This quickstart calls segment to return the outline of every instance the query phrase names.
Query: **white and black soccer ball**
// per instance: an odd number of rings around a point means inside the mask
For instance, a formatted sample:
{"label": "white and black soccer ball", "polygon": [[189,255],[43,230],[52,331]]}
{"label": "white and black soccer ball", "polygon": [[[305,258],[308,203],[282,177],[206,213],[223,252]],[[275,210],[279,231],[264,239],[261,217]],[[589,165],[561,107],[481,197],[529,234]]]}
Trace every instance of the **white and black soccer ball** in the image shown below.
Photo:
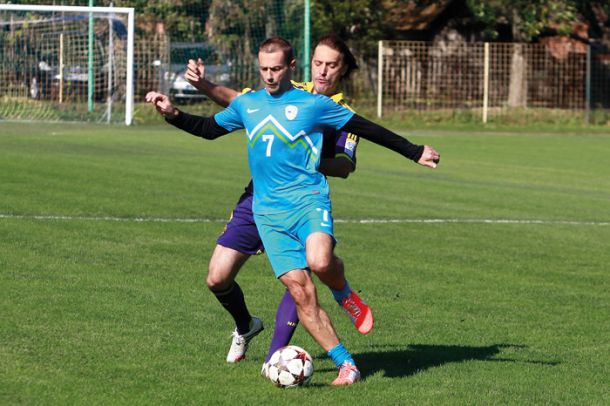
{"label": "white and black soccer ball", "polygon": [[291,345],[278,349],[271,357],[269,361],[265,366],[266,371],[266,375],[276,386],[284,388],[290,388],[300,386],[307,385],[311,379],[314,370],[312,358],[307,351],[297,346]]}

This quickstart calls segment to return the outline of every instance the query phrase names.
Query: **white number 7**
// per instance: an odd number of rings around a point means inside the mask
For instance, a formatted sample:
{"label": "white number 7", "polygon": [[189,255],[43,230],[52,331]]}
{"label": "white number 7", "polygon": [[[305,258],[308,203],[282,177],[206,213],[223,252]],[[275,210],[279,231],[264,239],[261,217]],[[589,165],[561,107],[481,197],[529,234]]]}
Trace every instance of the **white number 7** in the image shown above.
{"label": "white number 7", "polygon": [[263,142],[268,142],[266,150],[266,156],[269,157],[271,156],[271,149],[274,139],[274,135],[270,134],[263,134],[262,139]]}

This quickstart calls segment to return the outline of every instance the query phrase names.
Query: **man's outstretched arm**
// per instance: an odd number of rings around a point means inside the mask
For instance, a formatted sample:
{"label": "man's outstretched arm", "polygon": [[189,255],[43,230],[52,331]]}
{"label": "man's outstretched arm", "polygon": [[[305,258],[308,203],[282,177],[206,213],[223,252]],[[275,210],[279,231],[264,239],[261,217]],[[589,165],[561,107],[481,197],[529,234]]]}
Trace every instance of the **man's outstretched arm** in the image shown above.
{"label": "man's outstretched arm", "polygon": [[154,105],[158,113],[165,118],[167,122],[187,132],[199,137],[212,140],[228,133],[226,129],[219,125],[213,117],[205,117],[197,116],[182,112],[173,106],[166,95],[154,91],[148,93],[145,98],[146,101]]}
{"label": "man's outstretched arm", "polygon": [[240,93],[233,89],[223,86],[215,84],[205,78],[205,65],[200,57],[197,61],[190,59],[188,63],[185,78],[189,83],[202,92],[213,101],[223,107],[227,107]]}
{"label": "man's outstretched arm", "polygon": [[341,129],[358,135],[363,138],[392,150],[406,157],[423,166],[436,168],[440,160],[440,154],[433,148],[427,145],[417,145],[385,128],[366,119],[354,113],[352,117]]}

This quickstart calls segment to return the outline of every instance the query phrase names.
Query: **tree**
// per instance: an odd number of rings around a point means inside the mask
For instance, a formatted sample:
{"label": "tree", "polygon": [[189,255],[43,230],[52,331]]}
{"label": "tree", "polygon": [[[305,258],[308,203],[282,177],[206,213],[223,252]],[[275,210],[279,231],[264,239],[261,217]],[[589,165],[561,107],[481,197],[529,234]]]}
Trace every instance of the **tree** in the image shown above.
{"label": "tree", "polygon": [[574,1],[570,0],[549,1],[543,0],[490,0],[486,1],[478,0],[466,0],[475,18],[485,24],[485,33],[492,38],[497,38],[499,25],[509,25],[511,29],[512,39],[516,43],[513,47],[513,51],[511,59],[511,70],[508,103],[509,107],[525,107],[527,99],[527,81],[525,72],[527,71],[527,60],[523,52],[523,42],[528,42],[540,35],[543,31],[551,28],[562,34],[571,32],[573,23],[576,18],[576,10]]}
{"label": "tree", "polygon": [[[138,34],[151,34],[146,31],[155,26],[142,23],[148,21],[161,23],[167,33],[171,33],[172,41],[202,41],[205,35],[204,28],[210,6],[211,0],[182,0],[173,2],[165,0],[94,0],[94,6],[107,7],[112,4],[116,7],[134,7],[136,11],[136,29]],[[71,6],[88,6],[88,0],[63,0],[59,1],[37,0],[11,0],[11,4],[51,4]]]}
{"label": "tree", "polygon": [[573,0],[559,0],[555,1],[541,0],[486,0],[466,0],[476,20],[484,23],[486,27],[485,32],[493,39],[498,36],[498,25],[508,25],[511,29],[513,42],[528,42],[542,33],[546,30],[553,29],[558,33],[565,35],[571,33],[572,25],[577,18],[577,2]]}
{"label": "tree", "polygon": [[377,41],[381,39],[386,39],[392,36],[392,28],[386,24],[384,19],[386,11],[381,0],[356,0],[348,2],[327,0],[318,0],[312,3],[311,17],[312,21],[312,38],[316,39],[324,34],[335,33],[343,39],[350,42],[354,51],[364,57],[370,57],[376,55]]}

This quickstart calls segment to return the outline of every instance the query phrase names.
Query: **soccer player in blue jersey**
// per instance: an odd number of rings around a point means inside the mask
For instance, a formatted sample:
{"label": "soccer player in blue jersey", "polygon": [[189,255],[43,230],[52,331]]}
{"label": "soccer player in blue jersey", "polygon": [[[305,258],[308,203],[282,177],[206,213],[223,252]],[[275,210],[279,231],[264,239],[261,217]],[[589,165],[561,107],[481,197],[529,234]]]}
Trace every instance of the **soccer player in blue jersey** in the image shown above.
{"label": "soccer player in blue jersey", "polygon": [[310,334],[327,352],[340,371],[333,384],[338,385],[352,384],[360,378],[360,374],[351,355],[340,341],[326,313],[319,304],[316,291],[308,269],[319,275],[320,270],[310,265],[320,263],[331,264],[334,246],[332,211],[326,179],[318,170],[324,128],[330,128],[351,132],[391,149],[422,165],[436,168],[441,156],[431,147],[415,145],[403,138],[339,106],[328,98],[294,89],[290,80],[295,64],[292,48],[286,40],[277,37],[266,40],[259,49],[259,71],[266,88],[237,98],[226,109],[212,117],[200,117],[181,112],[172,106],[167,96],[151,91],[146,97],[169,122],[179,128],[207,139],[213,139],[238,129],[246,128],[249,164],[254,186],[253,210],[256,224],[276,276],[288,289],[296,304],[300,321]]}
{"label": "soccer player in blue jersey", "polygon": [[[236,327],[227,358],[227,362],[238,362],[244,358],[249,341],[262,330],[262,322],[256,317],[250,315],[241,288],[235,280],[235,276],[248,258],[263,249],[252,213],[252,183],[250,182],[233,210],[231,218],[220,237],[209,264],[207,282],[208,287],[234,318]],[[315,47],[312,58],[312,82],[302,83],[292,82],[295,88],[313,93],[326,95],[343,107],[351,109],[338,89],[342,81],[348,78],[357,65],[355,58],[345,43],[337,35],[322,36]],[[327,130],[322,149],[319,171],[325,175],[346,178],[355,170],[358,136],[342,131]],[[335,256],[332,271],[337,276],[325,278],[338,302],[351,318],[358,331],[364,334],[369,333],[374,325],[371,309],[351,290],[344,276],[343,261]],[[266,362],[277,349],[288,345],[298,323],[296,305],[287,289],[277,309],[275,327]],[[226,107],[234,99],[243,93],[212,83],[205,78],[205,67],[202,61],[189,60],[185,77],[189,82],[221,106]],[[351,291],[347,297],[340,292],[344,290]]]}

